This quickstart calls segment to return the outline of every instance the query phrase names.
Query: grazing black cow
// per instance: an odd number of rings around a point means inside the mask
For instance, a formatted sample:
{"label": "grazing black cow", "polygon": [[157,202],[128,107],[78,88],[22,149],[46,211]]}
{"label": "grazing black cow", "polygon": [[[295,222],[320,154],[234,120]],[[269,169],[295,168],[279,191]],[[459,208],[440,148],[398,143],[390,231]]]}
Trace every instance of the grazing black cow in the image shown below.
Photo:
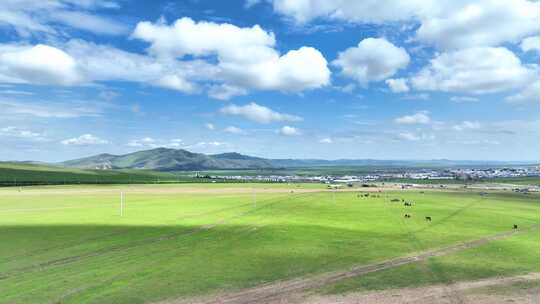
{"label": "grazing black cow", "polygon": [[413,204],[409,202],[405,202],[404,205],[405,206],[407,206],[411,207],[412,205]]}
{"label": "grazing black cow", "polygon": [[432,220],[431,216],[426,216],[425,219],[427,221],[432,221]]}
{"label": "grazing black cow", "polygon": [[411,218],[411,215],[409,214],[405,214],[404,217],[407,218]]}
{"label": "grazing black cow", "polygon": [[518,229],[518,225],[514,224],[513,227],[514,230]]}

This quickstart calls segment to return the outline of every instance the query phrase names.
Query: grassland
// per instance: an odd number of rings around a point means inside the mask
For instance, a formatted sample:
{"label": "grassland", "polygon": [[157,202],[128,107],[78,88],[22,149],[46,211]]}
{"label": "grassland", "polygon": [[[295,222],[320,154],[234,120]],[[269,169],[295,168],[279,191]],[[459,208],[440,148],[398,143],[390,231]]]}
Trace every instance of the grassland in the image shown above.
{"label": "grassland", "polygon": [[[254,286],[268,282],[345,269],[354,265],[363,265],[508,231],[515,222],[524,228],[540,223],[540,201],[538,196],[507,193],[492,193],[482,197],[476,192],[390,192],[359,198],[356,192],[327,192],[322,185],[250,184],[185,184],[179,185],[56,186],[0,189],[0,303],[144,303],[174,298],[191,297]],[[540,271],[540,242],[537,233],[530,233],[449,256],[430,259],[425,263],[412,264],[346,281],[322,291],[328,293],[343,292],[361,289],[386,288],[411,284],[410,276],[418,276],[417,284]],[[124,215],[119,216],[119,194],[122,190],[126,195]],[[390,202],[393,197],[415,202],[413,208]],[[403,219],[404,212],[414,216],[407,220]],[[431,223],[423,219],[428,215],[434,219]]]}
{"label": "grassland", "polygon": [[181,176],[170,173],[140,170],[87,170],[59,167],[47,165],[0,162],[0,186],[50,185],[69,184],[128,184],[159,183],[184,182],[193,182],[193,179],[186,176]]}

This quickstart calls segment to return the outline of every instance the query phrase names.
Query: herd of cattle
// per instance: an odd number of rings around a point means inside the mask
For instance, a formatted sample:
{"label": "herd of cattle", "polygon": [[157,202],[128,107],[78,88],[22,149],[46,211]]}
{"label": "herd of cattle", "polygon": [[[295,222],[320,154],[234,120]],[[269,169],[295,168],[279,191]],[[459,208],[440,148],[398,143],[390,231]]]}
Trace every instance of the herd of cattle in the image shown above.
{"label": "herd of cattle", "polygon": [[[391,202],[396,203],[403,203],[403,206],[408,207],[413,207],[415,203],[407,201],[403,199],[393,198],[395,199],[391,199]],[[359,197],[371,197],[378,198],[381,196],[378,194],[361,193],[356,196]],[[412,218],[412,215],[408,213],[404,213],[404,218],[408,219]],[[425,220],[429,222],[431,222],[433,217],[429,216],[425,216]],[[518,229],[518,225],[514,224],[512,229],[517,230]]]}

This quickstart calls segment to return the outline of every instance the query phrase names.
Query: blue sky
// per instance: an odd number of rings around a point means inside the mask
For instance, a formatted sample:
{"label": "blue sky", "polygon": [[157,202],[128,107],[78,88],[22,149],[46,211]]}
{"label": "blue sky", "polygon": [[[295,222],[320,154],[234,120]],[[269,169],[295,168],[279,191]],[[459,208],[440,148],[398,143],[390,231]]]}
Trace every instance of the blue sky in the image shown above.
{"label": "blue sky", "polygon": [[106,152],[118,154],[158,147],[181,148],[204,153],[238,152],[257,156],[277,158],[326,158],[513,160],[540,160],[540,2],[521,0],[434,1],[354,0],[326,1],[321,0],[147,1],[111,0],[3,0],[0,8],[0,160],[59,161]]}

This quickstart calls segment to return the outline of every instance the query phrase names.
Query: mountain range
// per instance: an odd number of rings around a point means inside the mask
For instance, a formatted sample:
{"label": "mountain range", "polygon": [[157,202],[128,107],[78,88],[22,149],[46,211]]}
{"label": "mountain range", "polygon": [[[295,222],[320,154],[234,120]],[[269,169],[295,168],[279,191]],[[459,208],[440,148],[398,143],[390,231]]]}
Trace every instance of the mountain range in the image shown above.
{"label": "mountain range", "polygon": [[333,166],[367,166],[416,167],[420,166],[429,167],[474,166],[484,166],[488,165],[497,166],[505,165],[511,163],[499,162],[461,161],[443,160],[412,161],[402,160],[379,160],[361,159],[357,160],[351,159],[331,160],[309,159],[268,159],[243,155],[235,152],[209,155],[200,153],[195,153],[180,149],[156,148],[122,155],[102,154],[63,162],[59,164],[66,167],[89,169],[141,169],[163,171],[225,170],[240,169],[268,169]]}

